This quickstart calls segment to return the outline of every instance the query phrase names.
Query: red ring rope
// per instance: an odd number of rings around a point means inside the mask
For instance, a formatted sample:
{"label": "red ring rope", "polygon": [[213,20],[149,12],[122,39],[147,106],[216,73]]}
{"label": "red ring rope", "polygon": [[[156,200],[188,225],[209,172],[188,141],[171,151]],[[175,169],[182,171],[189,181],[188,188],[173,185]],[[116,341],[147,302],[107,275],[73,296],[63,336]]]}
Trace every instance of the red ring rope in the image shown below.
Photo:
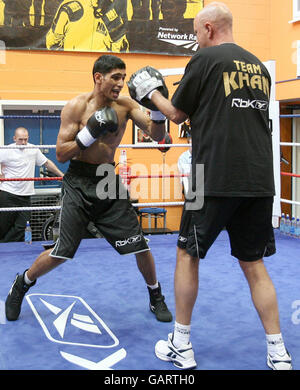
{"label": "red ring rope", "polygon": [[141,178],[151,178],[149,179],[156,178],[168,178],[183,177],[187,177],[190,175],[186,174],[176,174],[164,175],[160,174],[158,175],[141,175],[137,176],[131,175],[126,176],[131,179]]}
{"label": "red ring rope", "polygon": [[51,177],[47,178],[0,178],[0,182],[5,181],[49,181],[58,180],[62,180],[62,177]]}
{"label": "red ring rope", "polygon": [[[45,178],[0,178],[0,182],[3,181],[53,181],[57,180],[61,181],[63,177],[49,177]],[[129,176],[124,175],[124,178],[132,179],[141,178],[169,178],[182,177],[186,177],[189,175],[187,174],[179,175],[174,174],[170,175],[147,175],[135,176],[127,175]]]}
{"label": "red ring rope", "polygon": [[286,172],[281,172],[281,175],[285,176],[296,177],[300,177],[300,175],[299,174],[295,174]]}

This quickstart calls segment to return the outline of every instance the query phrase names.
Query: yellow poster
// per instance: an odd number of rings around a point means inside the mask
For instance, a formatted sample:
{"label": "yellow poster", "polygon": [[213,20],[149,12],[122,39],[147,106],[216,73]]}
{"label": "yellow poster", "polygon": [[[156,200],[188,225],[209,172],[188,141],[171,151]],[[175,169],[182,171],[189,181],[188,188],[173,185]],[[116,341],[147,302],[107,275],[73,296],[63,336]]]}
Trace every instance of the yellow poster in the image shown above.
{"label": "yellow poster", "polygon": [[185,55],[191,55],[196,47],[195,38],[193,30],[193,20],[195,16],[203,7],[203,0],[14,0],[0,0],[0,40],[4,41],[7,49],[32,48],[50,50],[102,52],[134,52]]}

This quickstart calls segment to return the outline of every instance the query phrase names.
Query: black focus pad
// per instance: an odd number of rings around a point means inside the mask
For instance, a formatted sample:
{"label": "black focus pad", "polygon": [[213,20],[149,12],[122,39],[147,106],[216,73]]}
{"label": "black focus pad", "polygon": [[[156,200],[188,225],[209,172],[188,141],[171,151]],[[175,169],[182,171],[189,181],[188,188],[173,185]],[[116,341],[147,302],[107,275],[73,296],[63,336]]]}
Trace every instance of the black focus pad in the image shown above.
{"label": "black focus pad", "polygon": [[154,111],[159,111],[155,104],[148,98],[145,96],[149,93],[154,90],[158,90],[166,99],[169,95],[168,89],[163,78],[162,74],[156,69],[150,66],[147,66],[135,72],[130,78],[129,82],[127,83],[129,91],[130,97],[138,102],[138,103],[147,108]]}

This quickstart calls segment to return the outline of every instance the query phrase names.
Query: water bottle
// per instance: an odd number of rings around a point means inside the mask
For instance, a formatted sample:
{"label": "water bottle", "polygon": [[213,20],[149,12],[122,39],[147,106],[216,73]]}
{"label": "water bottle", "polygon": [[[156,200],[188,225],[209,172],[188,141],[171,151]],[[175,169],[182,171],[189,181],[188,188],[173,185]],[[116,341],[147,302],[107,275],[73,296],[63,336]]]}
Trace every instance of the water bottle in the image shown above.
{"label": "water bottle", "polygon": [[122,149],[120,155],[119,160],[119,164],[122,165],[126,165],[127,163],[127,156],[126,149]]}
{"label": "water bottle", "polygon": [[129,193],[130,191],[130,184],[131,180],[129,176],[131,175],[131,169],[127,164],[127,156],[126,151],[124,148],[121,152],[119,159],[119,174],[121,178],[122,183],[127,189]]}
{"label": "water bottle", "polygon": [[300,238],[300,220],[298,216],[296,222],[296,227],[295,236],[298,238]]}
{"label": "water bottle", "polygon": [[289,235],[290,231],[290,221],[289,214],[286,214],[285,221],[285,234],[288,235]]}
{"label": "water bottle", "polygon": [[284,234],[285,230],[285,215],[286,214],[282,213],[280,221],[280,233]]}
{"label": "water bottle", "polygon": [[32,229],[31,229],[29,221],[26,222],[25,234],[25,238],[24,240],[26,244],[31,244],[32,242]]}
{"label": "water bottle", "polygon": [[290,228],[290,235],[293,237],[295,237],[296,223],[295,217],[292,217]]}

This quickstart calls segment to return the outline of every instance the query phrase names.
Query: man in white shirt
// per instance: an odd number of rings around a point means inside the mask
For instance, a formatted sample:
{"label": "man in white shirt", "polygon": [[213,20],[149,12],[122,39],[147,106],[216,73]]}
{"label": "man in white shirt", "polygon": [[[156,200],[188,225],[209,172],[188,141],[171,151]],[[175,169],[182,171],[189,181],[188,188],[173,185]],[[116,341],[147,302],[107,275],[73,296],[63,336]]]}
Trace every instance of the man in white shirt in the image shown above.
{"label": "man in white shirt", "polygon": [[[187,135],[187,141],[190,146],[188,150],[182,153],[179,157],[178,162],[177,164],[179,173],[183,175],[190,175],[192,157],[191,152],[192,149],[191,144],[191,136],[188,132]],[[187,176],[179,178],[183,187],[183,192],[185,196],[188,192],[188,184],[189,179],[188,176]]]}
{"label": "man in white shirt", "polygon": [[[8,148],[6,149],[0,149],[0,158],[1,178],[30,178],[34,177],[35,171],[35,166],[45,166],[48,170],[61,178],[63,174],[54,163],[41,153],[40,149],[34,148],[18,148],[12,149]],[[30,201],[31,195],[35,194],[33,181],[4,181],[0,183],[0,207],[6,208],[9,207],[30,207],[31,203]],[[26,225],[26,221],[30,220],[30,211],[16,211],[14,212],[0,212],[0,242],[24,241],[24,232]],[[20,127],[15,130],[15,134],[13,138],[16,143],[10,145],[32,145],[28,143],[29,136],[28,131],[25,127]]]}

